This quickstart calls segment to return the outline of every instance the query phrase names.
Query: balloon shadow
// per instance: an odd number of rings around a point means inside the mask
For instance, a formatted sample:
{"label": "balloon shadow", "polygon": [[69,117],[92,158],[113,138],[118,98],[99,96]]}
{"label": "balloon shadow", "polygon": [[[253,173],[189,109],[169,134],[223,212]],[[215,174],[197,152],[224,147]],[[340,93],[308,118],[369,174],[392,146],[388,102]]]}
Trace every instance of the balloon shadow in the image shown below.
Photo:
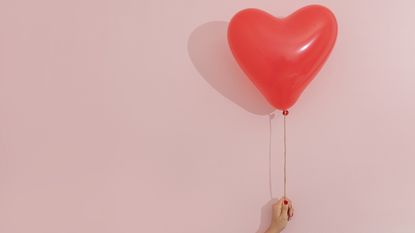
{"label": "balloon shadow", "polygon": [[[197,70],[207,83],[226,98],[238,105],[247,111],[259,115],[269,115],[269,119],[270,141],[271,139],[271,120],[276,116],[271,113],[276,110],[270,105],[244,73],[234,59],[227,42],[227,31],[228,23],[224,21],[213,21],[201,25],[194,30],[189,37],[187,46],[190,59]],[[263,233],[268,228],[271,221],[272,211],[272,205],[278,200],[272,199],[261,208],[261,214],[259,226],[256,233]],[[271,174],[271,167],[269,167],[270,196],[272,197]],[[271,140],[269,146],[269,157],[271,165]]]}
{"label": "balloon shadow", "polygon": [[188,40],[188,52],[192,62],[197,70],[210,86],[217,90],[222,95],[247,111],[259,115],[267,115],[275,110],[260,93],[249,79],[240,68],[233,57],[227,42],[227,31],[228,23],[224,21],[213,21],[201,25],[192,32]]}

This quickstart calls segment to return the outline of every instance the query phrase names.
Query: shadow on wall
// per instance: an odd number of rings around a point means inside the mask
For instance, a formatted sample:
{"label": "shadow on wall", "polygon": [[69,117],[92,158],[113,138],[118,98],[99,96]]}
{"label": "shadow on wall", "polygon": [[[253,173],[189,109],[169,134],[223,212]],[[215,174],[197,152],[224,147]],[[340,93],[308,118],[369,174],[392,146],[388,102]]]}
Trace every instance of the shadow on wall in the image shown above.
{"label": "shadow on wall", "polygon": [[192,32],[188,41],[188,53],[194,65],[203,78],[215,89],[224,96],[239,106],[252,113],[259,115],[267,115],[275,110],[260,93],[249,79],[243,72],[234,59],[227,42],[227,31],[228,23],[224,21],[212,21],[204,24],[198,27]]}
{"label": "shadow on wall", "polygon": [[[260,93],[249,79],[243,72],[234,59],[227,42],[227,31],[228,23],[224,21],[212,21],[204,24],[196,28],[191,34],[188,41],[188,52],[192,62],[203,78],[216,90],[225,97],[249,112],[259,115],[269,115],[270,133],[271,135],[271,121],[275,114],[270,114],[275,110]],[[272,205],[278,200],[272,199],[262,207],[260,221],[258,229],[255,233],[263,233],[268,228],[271,221],[272,209]],[[270,172],[270,194],[272,198],[271,177],[271,169]],[[271,157],[271,143],[269,151]]]}

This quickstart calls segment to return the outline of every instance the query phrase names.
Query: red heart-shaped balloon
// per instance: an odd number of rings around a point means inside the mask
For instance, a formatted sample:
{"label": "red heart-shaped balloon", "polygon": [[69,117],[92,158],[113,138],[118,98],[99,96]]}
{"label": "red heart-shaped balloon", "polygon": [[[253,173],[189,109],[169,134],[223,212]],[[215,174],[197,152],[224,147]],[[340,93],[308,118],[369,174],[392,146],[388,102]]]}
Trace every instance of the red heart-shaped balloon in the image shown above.
{"label": "red heart-shaped balloon", "polygon": [[246,9],[239,12],[232,18],[228,28],[228,41],[233,54],[242,69],[271,104],[277,109],[286,110],[295,103],[303,91],[319,71],[330,53],[335,43],[337,34],[337,24],[334,14],[324,6],[312,5],[300,9],[286,18],[277,18],[263,11],[256,9]]}

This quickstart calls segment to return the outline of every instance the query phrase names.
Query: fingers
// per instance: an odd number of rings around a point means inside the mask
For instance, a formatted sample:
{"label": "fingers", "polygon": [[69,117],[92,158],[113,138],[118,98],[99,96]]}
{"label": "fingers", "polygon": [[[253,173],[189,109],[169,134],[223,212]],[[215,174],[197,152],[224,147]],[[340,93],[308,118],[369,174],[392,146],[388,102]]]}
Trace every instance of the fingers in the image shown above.
{"label": "fingers", "polygon": [[288,198],[285,199],[288,201],[288,217],[292,217],[293,213],[294,208],[293,210],[293,208],[292,201]]}
{"label": "fingers", "polygon": [[288,220],[290,220],[293,216],[294,212],[294,208],[291,206],[288,211]]}
{"label": "fingers", "polygon": [[288,220],[289,220],[293,217],[294,211],[293,204],[292,206],[292,201],[289,199],[288,198],[289,202],[288,216]]}
{"label": "fingers", "polygon": [[286,198],[282,197],[284,198],[279,199],[278,202],[273,205],[273,210],[274,214],[278,217],[280,216],[287,220],[290,220],[293,216],[294,212],[294,208],[293,207],[292,202],[290,199]]}

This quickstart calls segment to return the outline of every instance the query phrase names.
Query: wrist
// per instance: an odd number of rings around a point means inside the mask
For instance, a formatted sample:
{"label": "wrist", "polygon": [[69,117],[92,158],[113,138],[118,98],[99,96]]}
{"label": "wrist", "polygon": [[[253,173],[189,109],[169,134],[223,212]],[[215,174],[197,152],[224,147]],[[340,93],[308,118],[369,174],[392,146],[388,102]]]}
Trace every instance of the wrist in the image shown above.
{"label": "wrist", "polygon": [[265,233],[280,233],[281,231],[281,229],[274,224],[271,224],[268,229],[267,229]]}

